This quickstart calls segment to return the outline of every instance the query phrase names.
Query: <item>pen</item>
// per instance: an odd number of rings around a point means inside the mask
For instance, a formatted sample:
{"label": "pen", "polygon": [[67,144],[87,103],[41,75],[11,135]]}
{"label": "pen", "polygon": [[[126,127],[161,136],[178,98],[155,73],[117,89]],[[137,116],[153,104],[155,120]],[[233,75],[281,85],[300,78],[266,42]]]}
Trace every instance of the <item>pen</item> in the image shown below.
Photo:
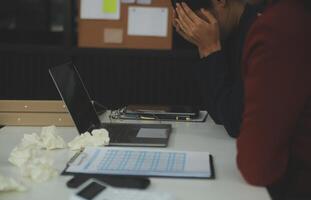
{"label": "pen", "polygon": [[139,117],[140,119],[149,120],[155,120],[156,118],[155,117],[147,116],[140,115]]}
{"label": "pen", "polygon": [[72,158],[67,162],[67,165],[69,165],[74,162],[79,155],[84,151],[84,148],[82,148],[77,152],[76,152]]}
{"label": "pen", "polygon": [[182,120],[186,120],[187,121],[191,119],[189,116],[176,116],[176,121]]}

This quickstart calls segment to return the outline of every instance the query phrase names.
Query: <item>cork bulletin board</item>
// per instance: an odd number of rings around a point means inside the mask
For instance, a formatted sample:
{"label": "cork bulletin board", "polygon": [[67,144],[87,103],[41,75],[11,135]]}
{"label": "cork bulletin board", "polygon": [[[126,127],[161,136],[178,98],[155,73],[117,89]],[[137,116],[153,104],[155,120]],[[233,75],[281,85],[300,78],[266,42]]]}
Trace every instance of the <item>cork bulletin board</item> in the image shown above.
{"label": "cork bulletin board", "polygon": [[[172,11],[171,2],[168,0],[152,0],[152,3],[149,5],[145,5],[134,3],[122,3],[122,0],[121,0],[120,9],[120,18],[116,20],[114,19],[89,19],[81,18],[80,14],[81,10],[81,6],[78,1],[79,8],[78,27],[78,47],[116,48],[146,49],[172,49]],[[138,35],[128,34],[133,28],[129,28],[129,12],[130,12],[136,9],[138,10],[142,8],[151,8],[150,11],[155,10],[159,10],[167,12],[167,26],[166,33],[162,35],[152,36],[154,35]],[[156,26],[157,20],[159,23],[159,19],[150,20],[150,26]],[[136,24],[136,33],[139,33],[139,24]],[[144,12],[148,12],[148,9],[144,9]]]}

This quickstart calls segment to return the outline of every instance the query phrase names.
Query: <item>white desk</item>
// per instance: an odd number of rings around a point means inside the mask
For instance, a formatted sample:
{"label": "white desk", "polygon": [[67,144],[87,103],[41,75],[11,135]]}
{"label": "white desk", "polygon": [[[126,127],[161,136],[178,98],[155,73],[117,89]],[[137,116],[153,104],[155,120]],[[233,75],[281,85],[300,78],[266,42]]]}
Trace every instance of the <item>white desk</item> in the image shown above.
{"label": "white desk", "polygon": [[[235,140],[229,137],[222,126],[215,125],[209,117],[205,123],[172,123],[173,129],[168,148],[174,150],[204,151],[208,151],[214,156],[214,160],[216,176],[216,180],[200,179],[184,179],[162,178],[151,178],[151,184],[148,190],[153,191],[161,191],[171,193],[179,200],[200,200],[204,199],[223,200],[268,200],[270,198],[265,188],[249,186],[242,178],[236,166],[236,151]],[[36,200],[64,200],[68,199],[72,191],[66,187],[66,182],[70,177],[59,176],[47,182],[36,184],[32,183],[28,191],[19,193],[0,193],[0,200],[17,200],[21,199]],[[18,169],[11,165],[8,161],[9,152],[18,144],[25,133],[29,134],[35,132],[40,133],[40,128],[36,127],[5,127],[0,130],[0,174],[20,178]],[[55,150],[51,152],[55,159],[55,166],[60,172],[65,167],[67,160],[71,157],[72,152],[68,150]],[[77,132],[75,128],[58,128],[58,133],[68,142],[76,136]]]}

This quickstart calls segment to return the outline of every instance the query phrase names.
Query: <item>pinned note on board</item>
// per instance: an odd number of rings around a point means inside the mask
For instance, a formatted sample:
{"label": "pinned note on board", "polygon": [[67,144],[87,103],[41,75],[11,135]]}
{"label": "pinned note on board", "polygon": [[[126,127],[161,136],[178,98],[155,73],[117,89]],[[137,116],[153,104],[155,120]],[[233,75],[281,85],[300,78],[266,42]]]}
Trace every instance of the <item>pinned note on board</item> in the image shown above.
{"label": "pinned note on board", "polygon": [[146,7],[130,6],[128,9],[128,35],[133,36],[149,36],[162,37],[166,37],[168,33],[168,8],[166,7]]}
{"label": "pinned note on board", "polygon": [[121,44],[123,41],[123,29],[117,28],[105,28],[104,31],[104,43],[117,44]]}
{"label": "pinned note on board", "polygon": [[126,4],[135,3],[135,0],[121,0],[121,2]]}
{"label": "pinned note on board", "polygon": [[102,19],[115,20],[119,20],[120,18],[120,0],[81,0],[80,7],[81,5],[81,11],[80,18],[83,19]]}
{"label": "pinned note on board", "polygon": [[117,11],[118,4],[117,0],[103,0],[102,7],[103,13],[116,13]]}
{"label": "pinned note on board", "polygon": [[137,4],[150,5],[152,2],[152,0],[137,0]]}

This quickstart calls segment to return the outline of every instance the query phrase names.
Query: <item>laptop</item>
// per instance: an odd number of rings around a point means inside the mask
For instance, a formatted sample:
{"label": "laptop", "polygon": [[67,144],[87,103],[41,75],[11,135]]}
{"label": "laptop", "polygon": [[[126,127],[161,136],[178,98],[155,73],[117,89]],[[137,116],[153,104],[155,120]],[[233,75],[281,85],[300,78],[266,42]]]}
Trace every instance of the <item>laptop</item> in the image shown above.
{"label": "laptop", "polygon": [[76,68],[72,62],[67,62],[67,63],[56,66],[49,69],[49,72],[58,91],[61,97],[65,103],[79,133],[83,133],[87,131],[91,132],[93,129],[104,128],[108,130],[110,139],[109,145],[114,146],[140,146],[163,147],[167,146],[172,127],[170,124],[141,124],[109,123],[101,123],[96,113],[95,109],[88,92]]}

